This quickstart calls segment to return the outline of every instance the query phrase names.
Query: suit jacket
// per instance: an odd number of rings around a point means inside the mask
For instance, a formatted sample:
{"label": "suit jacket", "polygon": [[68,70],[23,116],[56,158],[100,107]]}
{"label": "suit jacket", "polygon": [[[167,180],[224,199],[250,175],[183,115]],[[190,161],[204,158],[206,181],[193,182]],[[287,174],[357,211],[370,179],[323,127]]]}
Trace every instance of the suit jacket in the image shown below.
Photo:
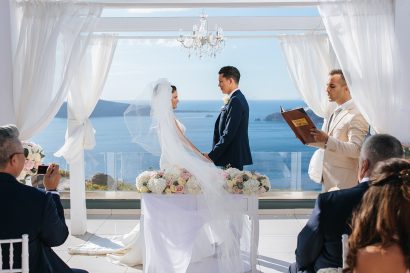
{"label": "suit jacket", "polygon": [[369,125],[359,111],[352,101],[350,104],[331,120],[326,121],[323,126],[324,131],[328,133],[329,137],[327,144],[317,143],[311,144],[324,149],[322,178],[326,191],[333,187],[337,186],[341,189],[350,188],[357,184],[358,159],[360,154],[360,150],[363,143],[368,132]]}
{"label": "suit jacket", "polygon": [[245,97],[238,89],[232,95],[227,105],[223,107],[215,123],[213,141],[213,146],[212,150],[209,154],[209,156],[217,166],[225,166],[230,165],[233,167],[242,168],[243,166],[252,164],[252,158],[250,150],[248,134],[249,111],[249,107]]}
{"label": "suit jacket", "polygon": [[297,239],[296,262],[299,271],[315,272],[321,268],[334,267],[342,267],[342,249],[341,234],[350,234],[351,230],[349,226],[353,212],[360,202],[368,187],[368,182],[363,182],[358,185],[349,189],[333,191],[320,194],[317,199],[312,213],[306,225],[299,234]]}
{"label": "suit jacket", "polygon": [[[20,238],[22,234],[29,234],[29,265],[30,273],[70,273],[74,272],[56,255],[51,248],[60,245],[64,243],[69,233],[65,221],[63,209],[58,195],[45,192],[41,190],[21,184],[12,175],[5,173],[0,173],[0,216],[1,222],[0,235],[0,239],[13,238]],[[8,246],[7,249],[3,249],[3,264],[9,266],[8,257]],[[15,259],[15,265],[20,267],[21,261],[21,255],[19,254]],[[21,245],[16,245],[15,249],[21,253]]]}

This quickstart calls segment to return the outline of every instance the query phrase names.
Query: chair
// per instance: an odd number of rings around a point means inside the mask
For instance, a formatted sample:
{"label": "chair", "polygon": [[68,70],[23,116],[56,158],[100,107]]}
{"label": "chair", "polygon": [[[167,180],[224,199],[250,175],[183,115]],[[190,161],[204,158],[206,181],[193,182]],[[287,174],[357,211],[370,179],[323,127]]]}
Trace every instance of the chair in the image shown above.
{"label": "chair", "polygon": [[[29,239],[27,234],[23,234],[21,239],[6,239],[0,240],[0,272],[3,273],[10,273],[14,272],[29,273],[29,251],[28,247]],[[13,244],[15,244],[16,243],[21,243],[22,245],[21,258],[21,268],[13,268],[14,260],[14,248]],[[3,269],[2,245],[10,245],[9,250],[9,269]]]}

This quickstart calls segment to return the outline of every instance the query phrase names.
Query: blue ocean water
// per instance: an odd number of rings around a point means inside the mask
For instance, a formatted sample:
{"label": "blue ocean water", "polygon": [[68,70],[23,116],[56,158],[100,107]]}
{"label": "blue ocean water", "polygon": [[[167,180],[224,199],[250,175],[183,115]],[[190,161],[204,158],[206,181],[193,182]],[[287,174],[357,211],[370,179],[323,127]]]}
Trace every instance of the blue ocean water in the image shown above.
{"label": "blue ocean water", "polygon": [[[290,129],[287,124],[282,121],[264,121],[265,117],[275,112],[280,112],[280,105],[287,109],[307,106],[301,101],[249,101],[250,113],[249,135],[254,164],[245,168],[253,170],[269,175],[273,189],[314,190],[319,190],[320,186],[310,181],[307,174],[308,164],[314,149],[301,144]],[[138,173],[149,168],[158,169],[158,157],[144,153],[138,145],[132,143],[130,135],[126,127],[122,116],[102,117],[90,119],[96,131],[96,147],[91,151],[85,151],[86,177],[89,178],[97,172],[107,173],[118,179],[133,184]],[[207,152],[211,150],[214,123],[223,105],[222,101],[181,101],[178,106],[177,117],[186,127],[186,136],[202,151]],[[46,155],[45,162],[57,162],[64,168],[68,167],[62,158],[56,158],[52,155],[63,145],[65,132],[68,120],[60,118],[55,118],[46,129],[35,136],[32,140],[44,148]]]}

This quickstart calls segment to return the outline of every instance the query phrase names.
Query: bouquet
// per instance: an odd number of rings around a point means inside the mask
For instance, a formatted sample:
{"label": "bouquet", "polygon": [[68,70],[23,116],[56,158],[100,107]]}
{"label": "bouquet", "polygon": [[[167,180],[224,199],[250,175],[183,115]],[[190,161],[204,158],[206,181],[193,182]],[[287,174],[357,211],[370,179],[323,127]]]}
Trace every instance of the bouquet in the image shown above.
{"label": "bouquet", "polygon": [[194,176],[192,176],[186,169],[172,168],[167,169],[159,171],[146,171],[142,173],[137,177],[136,182],[137,190],[142,193],[172,194],[197,194],[201,192],[201,190]]}
{"label": "bouquet", "polygon": [[242,171],[235,168],[229,168],[224,171],[226,184],[225,185],[226,190],[231,193],[238,194],[247,194],[247,195],[264,193],[270,190],[270,182],[268,177],[260,174],[256,172]]}
{"label": "bouquet", "polygon": [[20,182],[26,184],[28,178],[32,176],[37,174],[38,166],[41,165],[42,159],[45,157],[43,149],[37,144],[29,142],[22,142],[23,147],[26,158],[23,170],[17,178]]}

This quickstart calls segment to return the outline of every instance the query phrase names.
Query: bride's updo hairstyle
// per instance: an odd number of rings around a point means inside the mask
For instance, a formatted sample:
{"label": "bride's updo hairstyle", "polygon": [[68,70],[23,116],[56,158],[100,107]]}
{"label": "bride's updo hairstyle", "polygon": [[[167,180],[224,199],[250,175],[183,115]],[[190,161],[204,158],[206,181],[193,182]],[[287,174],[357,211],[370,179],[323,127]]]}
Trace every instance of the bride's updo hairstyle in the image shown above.
{"label": "bride's updo hairstyle", "polygon": [[359,250],[371,245],[375,245],[379,247],[383,250],[393,246],[398,246],[404,257],[406,268],[410,268],[410,162],[404,159],[394,158],[378,163],[373,171],[369,188],[365,194],[359,208],[355,213],[352,220],[352,233],[349,238],[349,249],[346,262],[348,267],[342,272],[347,273],[352,273],[357,266]]}

